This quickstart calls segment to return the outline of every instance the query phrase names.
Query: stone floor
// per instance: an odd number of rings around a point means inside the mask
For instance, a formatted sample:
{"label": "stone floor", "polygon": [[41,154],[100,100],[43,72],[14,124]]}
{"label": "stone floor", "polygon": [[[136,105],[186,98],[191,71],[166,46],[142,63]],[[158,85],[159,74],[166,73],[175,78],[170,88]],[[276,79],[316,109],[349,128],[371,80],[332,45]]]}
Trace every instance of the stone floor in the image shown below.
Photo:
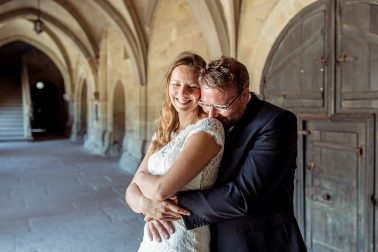
{"label": "stone floor", "polygon": [[138,215],[132,212],[124,203],[124,191],[132,176],[118,167],[117,158],[92,156],[86,153],[81,145],[65,139],[57,140],[45,140],[41,141],[29,142],[0,142],[0,252],[91,252],[136,251],[141,240],[143,225],[143,219]]}

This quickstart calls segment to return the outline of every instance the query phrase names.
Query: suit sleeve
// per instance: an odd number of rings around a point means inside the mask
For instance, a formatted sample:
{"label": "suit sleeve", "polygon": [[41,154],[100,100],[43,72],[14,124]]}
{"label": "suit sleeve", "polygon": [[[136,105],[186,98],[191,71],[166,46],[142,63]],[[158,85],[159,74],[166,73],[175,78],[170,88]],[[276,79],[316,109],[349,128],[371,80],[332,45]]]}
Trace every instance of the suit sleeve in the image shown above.
{"label": "suit sleeve", "polygon": [[251,216],[255,208],[270,196],[274,192],[285,177],[289,170],[293,169],[293,162],[295,163],[297,148],[297,127],[295,115],[287,111],[279,114],[267,123],[253,136],[247,138],[246,146],[243,157],[244,160],[241,165],[236,177],[226,184],[216,186],[207,190],[187,191],[179,193],[179,205],[191,212],[191,216],[185,216],[184,221],[187,229],[190,229],[209,224],[221,221],[239,217]]}

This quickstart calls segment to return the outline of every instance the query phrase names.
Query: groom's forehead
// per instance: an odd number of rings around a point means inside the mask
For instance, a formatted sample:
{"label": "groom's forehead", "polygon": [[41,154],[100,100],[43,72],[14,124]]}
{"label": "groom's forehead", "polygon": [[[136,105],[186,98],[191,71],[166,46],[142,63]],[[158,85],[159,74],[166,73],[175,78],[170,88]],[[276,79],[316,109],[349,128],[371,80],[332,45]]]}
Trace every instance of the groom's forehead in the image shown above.
{"label": "groom's forehead", "polygon": [[201,94],[205,95],[205,96],[209,95],[214,96],[222,96],[224,95],[224,91],[218,88],[215,88],[201,85]]}
{"label": "groom's forehead", "polygon": [[222,90],[215,88],[209,88],[201,87],[201,100],[207,103],[212,104],[222,104],[228,101],[228,96],[230,95],[226,92],[230,92],[231,91]]}
{"label": "groom's forehead", "polygon": [[231,89],[233,88],[224,89],[212,87],[204,86],[206,85],[201,85],[201,91],[202,95],[208,96],[206,95],[208,95],[220,97],[227,97],[231,94],[232,94],[237,90]]}

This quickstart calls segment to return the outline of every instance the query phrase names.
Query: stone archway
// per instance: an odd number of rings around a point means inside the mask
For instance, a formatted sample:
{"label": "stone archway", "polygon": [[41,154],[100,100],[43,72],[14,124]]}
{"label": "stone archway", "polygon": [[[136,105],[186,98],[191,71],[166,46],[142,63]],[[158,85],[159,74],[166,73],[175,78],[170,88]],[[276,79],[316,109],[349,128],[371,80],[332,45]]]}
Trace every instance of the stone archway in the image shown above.
{"label": "stone archway", "polygon": [[[311,4],[319,0],[292,0],[289,5],[286,1],[280,1],[276,0],[271,10],[267,16],[261,23],[262,25],[257,27],[256,40],[252,40],[253,49],[245,55],[241,55],[239,47],[238,58],[239,56],[245,60],[247,68],[251,70],[252,73],[251,78],[251,89],[256,92],[259,92],[259,88],[265,63],[273,45],[284,28],[294,17],[298,13]],[[248,24],[238,33],[243,33],[248,34],[250,27],[248,26],[252,21],[255,22],[255,20],[247,14],[243,23]],[[243,1],[243,8],[249,6],[244,6],[249,1]],[[259,15],[259,13],[255,13],[254,16]],[[243,38],[243,34],[239,35]],[[246,38],[250,39],[252,38],[248,37]]]}
{"label": "stone archway", "polygon": [[87,134],[88,126],[88,95],[87,82],[84,80],[82,84],[81,89],[80,96],[79,115],[78,119],[79,119],[78,123],[77,138],[80,142],[84,142],[86,138]]}
{"label": "stone archway", "polygon": [[[0,68],[7,73],[7,75],[11,74],[16,82],[22,87],[21,96],[16,104],[20,106],[19,110],[22,111],[23,115],[24,132],[27,131],[33,132],[33,136],[42,136],[46,137],[47,132],[49,137],[64,136],[68,130],[68,106],[67,102],[63,97],[66,92],[64,80],[62,73],[58,67],[50,57],[42,51],[27,42],[16,40],[2,46]],[[15,126],[20,126],[18,122]],[[8,117],[12,117],[11,113]]]}
{"label": "stone archway", "polygon": [[33,135],[45,132],[50,134],[54,134],[59,133],[59,113],[60,115],[59,93],[57,87],[53,83],[46,81],[39,81],[31,87],[31,98],[33,105],[33,112],[32,129]]}
{"label": "stone archway", "polygon": [[111,137],[110,148],[110,154],[114,156],[118,156],[122,154],[123,144],[123,139],[125,135],[125,94],[123,86],[121,82],[117,82],[117,83],[114,89],[113,97],[113,124]]}

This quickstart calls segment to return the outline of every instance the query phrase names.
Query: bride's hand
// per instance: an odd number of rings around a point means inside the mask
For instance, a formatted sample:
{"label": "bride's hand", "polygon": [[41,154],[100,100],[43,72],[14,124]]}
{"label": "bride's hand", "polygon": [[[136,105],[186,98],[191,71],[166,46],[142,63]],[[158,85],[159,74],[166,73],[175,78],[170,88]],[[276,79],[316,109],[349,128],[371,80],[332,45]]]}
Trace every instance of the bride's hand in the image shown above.
{"label": "bride's hand", "polygon": [[164,239],[169,239],[170,237],[170,232],[172,235],[175,231],[173,226],[171,222],[170,221],[166,221],[160,220],[162,221],[152,219],[147,222],[146,223],[146,228],[147,234],[151,242],[154,239],[159,242],[161,242],[163,236]]}

